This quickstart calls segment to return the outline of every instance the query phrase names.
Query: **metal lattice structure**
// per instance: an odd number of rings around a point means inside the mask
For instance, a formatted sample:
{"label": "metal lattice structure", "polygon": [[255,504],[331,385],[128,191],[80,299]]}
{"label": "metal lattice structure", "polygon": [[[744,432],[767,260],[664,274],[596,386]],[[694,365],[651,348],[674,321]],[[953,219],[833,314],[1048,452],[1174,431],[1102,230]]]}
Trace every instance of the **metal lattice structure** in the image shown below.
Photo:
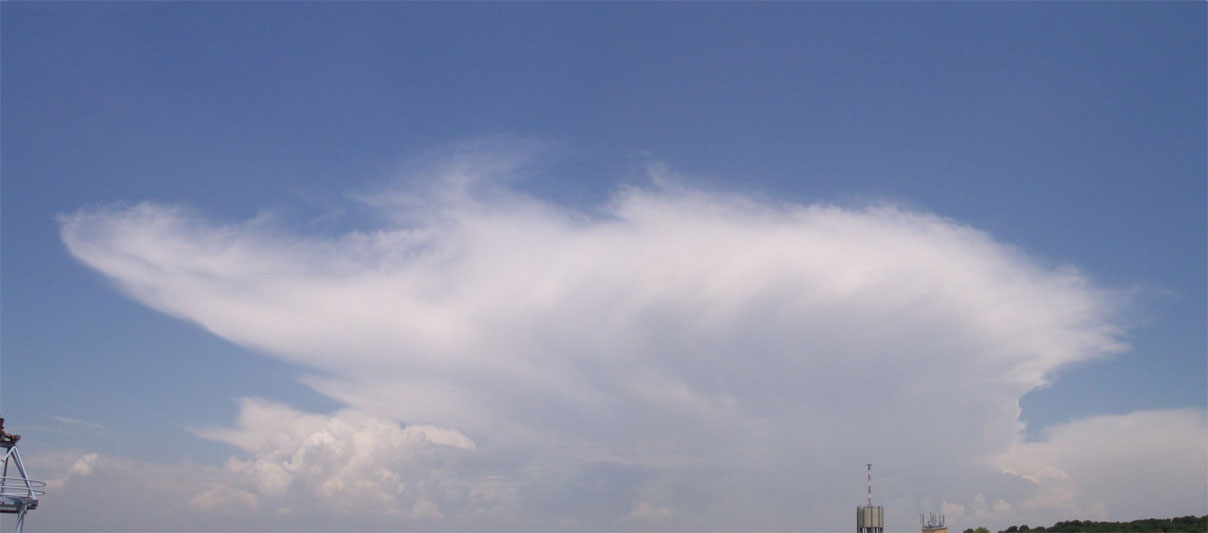
{"label": "metal lattice structure", "polygon": [[930,513],[928,516],[920,515],[921,533],[947,533],[947,527],[945,523],[945,518],[943,514]]}
{"label": "metal lattice structure", "polygon": [[44,494],[45,482],[30,479],[22,463],[16,444],[20,436],[3,432],[3,419],[0,417],[0,450],[4,451],[2,471],[0,469],[0,513],[16,515],[16,531],[21,533],[27,511],[36,509],[38,505],[38,497]]}

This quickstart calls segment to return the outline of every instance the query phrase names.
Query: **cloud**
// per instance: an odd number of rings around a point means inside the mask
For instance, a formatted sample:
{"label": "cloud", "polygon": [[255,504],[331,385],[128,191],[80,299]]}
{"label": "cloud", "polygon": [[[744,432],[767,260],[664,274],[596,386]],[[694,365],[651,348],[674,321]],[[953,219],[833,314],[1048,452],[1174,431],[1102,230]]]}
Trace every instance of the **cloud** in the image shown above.
{"label": "cloud", "polygon": [[[1086,516],[1097,519],[1124,520],[1139,516],[1181,516],[1191,510],[1202,509],[1208,499],[1205,482],[1208,471],[1208,429],[1204,412],[1195,410],[1167,410],[1092,417],[1046,429],[1043,441],[1017,444],[991,461],[1004,471],[1034,483],[1040,490],[1035,496],[1020,503],[1026,508],[1049,510],[1052,516]],[[1139,498],[1135,489],[1144,487],[1145,497]],[[1130,486],[1134,490],[1119,490]]]}
{"label": "cloud", "polygon": [[641,502],[629,513],[628,518],[636,521],[653,520],[665,520],[674,517],[675,513],[673,509],[666,507],[655,507],[646,502]]}
{"label": "cloud", "polygon": [[[363,469],[381,463],[379,442],[444,444],[494,461],[521,514],[546,516],[550,527],[622,527],[633,512],[672,509],[683,528],[849,528],[850,507],[861,500],[864,462],[878,463],[886,496],[914,509],[929,501],[974,507],[979,482],[1022,503],[1035,483],[999,474],[988,458],[1034,451],[1021,445],[1018,398],[1047,383],[1062,366],[1117,354],[1126,348],[1113,317],[1122,302],[1070,266],[1052,267],[971,227],[936,215],[884,204],[856,208],[767,202],[739,194],[701,191],[658,175],[653,186],[621,188],[608,204],[583,210],[550,204],[498,183],[497,175],[524,171],[463,156],[431,169],[424,187],[359,196],[384,225],[334,236],[296,235],[264,219],[218,224],[184,207],[155,204],[83,210],[61,217],[62,238],[74,257],[110,278],[125,294],[155,309],[200,325],[221,337],[312,370],[305,383],[351,407],[356,426],[376,436],[366,442],[332,429],[331,437],[371,448],[364,462],[343,455],[317,470],[344,480],[335,464],[346,460],[372,500],[404,513],[393,479]],[[264,449],[294,450],[344,416],[277,413],[285,407],[249,403],[234,429],[198,432],[252,454],[227,466],[228,474],[254,480],[243,488],[260,497],[295,490],[299,465]],[[449,517],[435,498],[414,501],[407,512]],[[408,424],[401,430],[369,422],[378,419]],[[895,518],[899,528],[913,527],[913,514]]]}
{"label": "cloud", "polygon": [[143,462],[91,452],[41,450],[25,458],[25,465],[31,476],[47,478],[47,494],[40,498],[40,506],[26,518],[25,527],[30,530],[55,531],[160,531],[180,528],[182,524],[195,524],[198,529],[230,529],[230,523],[218,522],[189,503],[201,487],[220,482],[220,471],[216,468],[190,464],[164,464]]}
{"label": "cloud", "polygon": [[282,405],[255,399],[244,399],[236,428],[201,430],[194,432],[202,437],[232,444],[251,455],[246,459],[232,457],[224,468],[236,485],[218,485],[197,497],[194,502],[205,508],[220,507],[233,502],[256,509],[267,501],[277,513],[296,513],[304,502],[322,501],[332,514],[356,514],[369,512],[404,516],[441,517],[439,506],[430,499],[428,491],[415,495],[414,485],[440,484],[429,475],[438,467],[431,462],[444,449],[473,450],[477,447],[469,438],[454,430],[416,425],[403,426],[347,409],[329,416],[302,413]]}
{"label": "cloud", "polygon": [[58,416],[54,416],[53,419],[61,423],[77,425],[82,425],[99,429],[108,429],[104,425],[79,419]]}
{"label": "cloud", "polygon": [[50,490],[54,490],[63,487],[72,477],[86,477],[92,474],[94,466],[98,460],[98,455],[95,453],[89,453],[81,456],[72,463],[69,469],[58,477],[53,478],[46,481],[46,487]]}
{"label": "cloud", "polygon": [[[329,415],[306,414],[282,405],[258,399],[244,399],[237,427],[195,431],[200,436],[234,444],[237,451],[223,466],[154,463],[84,452],[39,453],[29,465],[32,471],[53,476],[47,484],[49,492],[28,525],[45,530],[174,530],[185,524],[197,530],[396,530],[404,526],[415,529],[481,529],[510,525],[519,530],[524,525],[506,511],[511,493],[489,467],[474,464],[475,444],[455,431],[430,427],[406,426],[343,409]],[[259,421],[273,421],[270,428],[259,426]]]}

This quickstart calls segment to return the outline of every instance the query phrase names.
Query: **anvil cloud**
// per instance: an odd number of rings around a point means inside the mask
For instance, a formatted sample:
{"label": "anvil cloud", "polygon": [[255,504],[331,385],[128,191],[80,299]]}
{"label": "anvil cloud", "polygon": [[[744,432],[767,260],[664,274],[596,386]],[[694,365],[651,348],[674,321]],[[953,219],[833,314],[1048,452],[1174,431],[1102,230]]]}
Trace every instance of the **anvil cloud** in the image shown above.
{"label": "anvil cloud", "polygon": [[[730,192],[704,191],[656,177],[651,186],[619,188],[608,204],[582,210],[543,201],[479,176],[473,156],[433,170],[429,186],[360,197],[382,226],[333,236],[300,234],[265,219],[217,223],[181,206],[153,204],[83,210],[61,217],[62,238],[73,255],[148,307],[200,325],[220,337],[310,370],[306,384],[350,407],[328,418],[257,400],[245,401],[244,416],[285,420],[280,439],[258,434],[259,423],[196,433],[235,445],[243,455],[227,465],[231,484],[196,496],[201,506],[228,497],[294,509],[284,498],[300,483],[320,488],[345,473],[365,480],[401,521],[413,515],[463,528],[510,522],[517,527],[602,528],[846,529],[862,491],[864,462],[884,465],[883,490],[900,529],[912,526],[915,512],[940,510],[990,522],[1028,512],[1039,521],[1068,511],[1111,516],[1110,499],[1075,476],[1113,480],[1129,469],[1186,458],[1193,472],[1204,473],[1202,412],[1136,412],[1129,428],[1169,428],[1162,440],[1120,448],[1125,455],[1091,465],[1072,460],[1067,447],[1095,447],[1058,427],[1045,443],[1024,443],[1018,400],[1046,383],[1065,365],[1109,356],[1127,349],[1115,316],[1123,302],[1072,267],[1049,265],[958,221],[890,204],[850,207],[778,203]],[[419,442],[463,468],[443,484],[464,489],[417,494],[434,483],[411,483],[402,464]],[[332,460],[303,443],[322,432],[348,436]],[[1203,501],[1204,487],[1191,476],[1183,499]],[[1109,432],[1121,422],[1109,417],[1081,422]],[[507,497],[474,500],[477,486]],[[1038,502],[1055,489],[1063,493],[1049,505]],[[356,467],[331,465],[355,457]],[[1125,441],[1148,438],[1130,430]]]}

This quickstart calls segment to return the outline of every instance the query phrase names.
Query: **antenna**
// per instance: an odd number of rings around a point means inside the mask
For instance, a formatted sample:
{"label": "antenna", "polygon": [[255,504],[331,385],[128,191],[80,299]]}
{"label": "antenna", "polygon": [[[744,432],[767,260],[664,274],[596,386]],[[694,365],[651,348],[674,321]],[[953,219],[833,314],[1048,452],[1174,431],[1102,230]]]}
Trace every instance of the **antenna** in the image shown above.
{"label": "antenna", "polygon": [[871,464],[866,464],[867,468],[868,476],[868,506],[872,508],[872,494],[871,471]]}
{"label": "antenna", "polygon": [[867,506],[859,506],[857,509],[857,533],[884,533],[884,508],[880,506],[874,507],[872,504],[871,464],[866,464],[868,485],[867,502]]}
{"label": "antenna", "polygon": [[942,514],[930,513],[926,516],[920,514],[920,521],[923,533],[942,533],[947,531],[945,523],[945,516]]}
{"label": "antenna", "polygon": [[[11,514],[16,514],[16,529],[18,533],[22,531],[25,514],[29,510],[36,509],[38,505],[37,497],[44,494],[45,482],[31,480],[28,476],[21,461],[16,445],[20,439],[20,435],[3,432],[4,419],[0,417],[0,449],[4,450],[3,461],[3,466],[0,470],[0,513]],[[11,465],[19,476],[7,476]]]}

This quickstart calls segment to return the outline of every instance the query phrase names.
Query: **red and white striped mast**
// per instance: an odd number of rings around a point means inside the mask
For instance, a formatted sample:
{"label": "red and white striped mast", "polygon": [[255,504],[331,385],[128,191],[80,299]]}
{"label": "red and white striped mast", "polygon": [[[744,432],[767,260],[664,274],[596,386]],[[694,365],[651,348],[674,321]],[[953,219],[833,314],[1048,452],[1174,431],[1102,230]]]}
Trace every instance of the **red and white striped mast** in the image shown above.
{"label": "red and white striped mast", "polygon": [[871,496],[872,492],[871,475],[871,464],[866,464],[868,473],[868,507],[872,507],[872,501]]}

